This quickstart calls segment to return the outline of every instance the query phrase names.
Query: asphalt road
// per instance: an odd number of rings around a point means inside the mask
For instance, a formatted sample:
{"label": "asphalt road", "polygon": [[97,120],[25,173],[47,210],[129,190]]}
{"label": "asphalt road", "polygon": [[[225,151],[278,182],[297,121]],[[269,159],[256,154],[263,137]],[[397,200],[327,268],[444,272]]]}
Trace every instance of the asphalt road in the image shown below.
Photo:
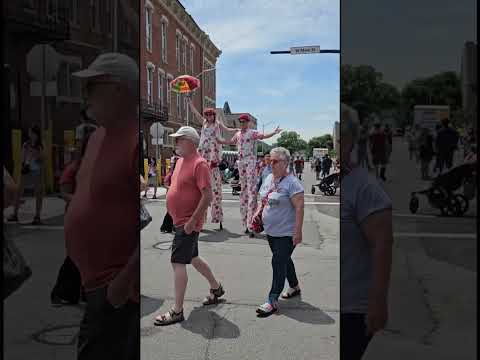
{"label": "asphalt road", "polygon": [[[264,237],[252,239],[243,235],[240,220],[238,196],[233,196],[225,185],[224,198],[224,232],[215,231],[216,225],[207,225],[200,237],[200,255],[206,259],[226,289],[225,303],[212,307],[203,307],[200,302],[208,292],[208,283],[192,268],[188,268],[189,280],[185,305],[186,322],[163,328],[153,326],[155,316],[169,310],[173,303],[173,278],[169,260],[172,235],[158,233],[165,209],[165,201],[151,202],[147,205],[155,220],[142,234],[142,309],[141,330],[142,359],[223,359],[338,359],[339,272],[338,219],[318,211],[318,207],[339,209],[334,200],[320,197],[307,199],[304,228],[304,243],[294,251],[294,259],[303,292],[301,299],[282,302],[280,313],[266,319],[256,318],[255,308],[266,300],[271,280],[270,251]],[[314,204],[318,199],[331,205]]]}

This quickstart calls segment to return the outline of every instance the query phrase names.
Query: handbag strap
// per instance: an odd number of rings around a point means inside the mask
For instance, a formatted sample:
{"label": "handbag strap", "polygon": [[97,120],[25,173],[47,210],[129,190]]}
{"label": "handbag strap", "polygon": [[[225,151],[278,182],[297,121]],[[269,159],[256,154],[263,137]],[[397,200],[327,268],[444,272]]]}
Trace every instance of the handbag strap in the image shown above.
{"label": "handbag strap", "polygon": [[286,176],[283,176],[278,183],[274,183],[270,190],[267,193],[264,198],[262,202],[262,206],[265,206],[266,202],[268,201],[268,197],[272,192],[277,190],[280,184]]}

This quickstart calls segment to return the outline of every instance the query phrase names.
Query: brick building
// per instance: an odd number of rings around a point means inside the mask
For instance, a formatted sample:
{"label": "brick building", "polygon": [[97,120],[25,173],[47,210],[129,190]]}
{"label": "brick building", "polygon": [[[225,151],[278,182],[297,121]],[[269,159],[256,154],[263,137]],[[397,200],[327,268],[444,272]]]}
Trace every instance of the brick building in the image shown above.
{"label": "brick building", "polygon": [[201,125],[193,117],[187,105],[185,96],[171,92],[169,82],[178,76],[186,74],[201,78],[201,88],[197,89],[192,98],[195,107],[202,113],[205,107],[215,107],[216,87],[215,70],[203,72],[204,70],[213,69],[221,52],[187,12],[180,2],[176,0],[141,0],[141,31],[140,42],[141,50],[140,69],[141,79],[140,83],[141,109],[140,109],[144,141],[144,154],[157,157],[157,146],[153,145],[149,130],[153,122],[160,122],[164,128],[163,145],[158,147],[158,154],[165,165],[165,159],[169,159],[173,153],[174,144],[168,135],[175,131],[181,126],[188,124],[195,127],[200,131]]}
{"label": "brick building", "polygon": [[54,177],[58,177],[68,157],[66,153],[67,148],[71,150],[70,143],[72,132],[79,123],[79,113],[84,105],[84,94],[80,81],[70,74],[86,66],[100,53],[114,51],[125,53],[138,61],[139,53],[139,45],[138,16],[139,0],[20,0],[4,2],[4,18],[6,22],[4,36],[4,90],[4,102],[10,110],[2,132],[6,141],[4,143],[7,163],[18,175],[20,148],[29,127],[34,124],[40,125],[41,101],[39,96],[32,96],[30,87],[32,79],[27,71],[26,60],[27,54],[34,45],[47,43],[57,51],[58,68],[56,78],[52,83],[55,92],[46,98],[46,106],[44,127],[47,152],[47,189],[52,190],[54,183]]}

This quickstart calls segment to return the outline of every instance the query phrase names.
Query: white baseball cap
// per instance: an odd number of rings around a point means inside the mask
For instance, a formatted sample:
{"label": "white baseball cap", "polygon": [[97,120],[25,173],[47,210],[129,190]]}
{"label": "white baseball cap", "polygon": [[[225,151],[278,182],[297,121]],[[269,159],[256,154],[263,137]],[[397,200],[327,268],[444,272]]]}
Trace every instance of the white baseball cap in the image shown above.
{"label": "white baseball cap", "polygon": [[199,136],[197,131],[193,127],[187,126],[182,126],[176,131],[178,132],[168,135],[171,137],[176,137],[176,138],[180,137],[184,137],[190,140],[196,144],[198,144],[200,140],[200,136]]}
{"label": "white baseball cap", "polygon": [[124,81],[131,84],[134,83],[138,83],[139,75],[139,71],[137,63],[130,57],[124,54],[118,53],[105,53],[98,56],[86,69],[72,73],[72,75],[81,78],[89,78],[104,75],[109,75],[117,78],[121,81]]}

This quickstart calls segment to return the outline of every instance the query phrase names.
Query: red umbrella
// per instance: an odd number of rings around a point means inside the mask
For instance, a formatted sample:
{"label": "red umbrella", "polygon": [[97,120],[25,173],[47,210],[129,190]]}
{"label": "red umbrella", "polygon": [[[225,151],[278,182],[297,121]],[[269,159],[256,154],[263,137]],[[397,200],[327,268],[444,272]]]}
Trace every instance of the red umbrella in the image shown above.
{"label": "red umbrella", "polygon": [[171,88],[174,92],[181,93],[189,93],[200,86],[200,80],[192,76],[188,75],[182,75],[172,80],[170,84],[171,84]]}

